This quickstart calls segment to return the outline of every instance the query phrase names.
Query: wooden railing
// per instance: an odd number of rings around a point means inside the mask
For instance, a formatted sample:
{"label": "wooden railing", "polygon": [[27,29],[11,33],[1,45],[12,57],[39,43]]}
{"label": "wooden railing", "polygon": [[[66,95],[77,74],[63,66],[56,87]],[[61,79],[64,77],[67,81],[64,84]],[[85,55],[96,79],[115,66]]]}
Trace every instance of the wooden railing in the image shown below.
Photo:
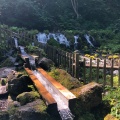
{"label": "wooden railing", "polygon": [[[44,49],[45,53],[46,53],[48,58],[52,59],[59,68],[63,68],[74,77],[79,79],[81,81],[85,83],[88,83],[92,81],[97,81],[95,82],[101,83],[105,86],[106,85],[110,85],[111,87],[116,86],[120,86],[120,59],[117,59],[117,64],[114,63],[116,63],[116,59],[110,59],[112,60],[105,59],[99,60],[101,59],[97,58],[95,60],[86,58],[87,57],[81,56],[76,50],[74,53],[70,53],[54,47],[47,44],[46,45],[41,43],[39,43],[40,48]],[[114,80],[114,73],[116,69],[117,75],[118,76],[117,80]]]}
{"label": "wooden railing", "polygon": [[[34,42],[36,42],[36,45],[43,49],[47,55],[47,57],[54,61],[55,65],[60,68],[63,68],[70,74],[74,77],[79,79],[81,81],[85,83],[85,84],[91,82],[91,81],[95,81],[99,83],[101,83],[105,86],[106,85],[110,85],[111,87],[116,86],[120,86],[120,57],[118,60],[117,65],[115,64],[116,60],[115,59],[109,60],[109,64],[107,59],[99,60],[99,58],[96,58],[96,60],[91,60],[93,59],[86,60],[86,57],[81,56],[76,50],[74,53],[70,53],[57,48],[49,45],[48,44],[44,44],[40,43],[38,44],[36,37],[36,35],[33,36],[29,35],[28,34],[26,31],[19,31],[16,33],[11,31],[6,28],[7,29],[0,28],[0,32],[1,31],[6,35],[10,37],[12,37],[14,36],[21,39],[25,41]],[[114,71],[117,70],[117,76],[118,76],[117,80],[114,80],[114,76],[113,71]],[[101,62],[102,60],[102,64]]]}

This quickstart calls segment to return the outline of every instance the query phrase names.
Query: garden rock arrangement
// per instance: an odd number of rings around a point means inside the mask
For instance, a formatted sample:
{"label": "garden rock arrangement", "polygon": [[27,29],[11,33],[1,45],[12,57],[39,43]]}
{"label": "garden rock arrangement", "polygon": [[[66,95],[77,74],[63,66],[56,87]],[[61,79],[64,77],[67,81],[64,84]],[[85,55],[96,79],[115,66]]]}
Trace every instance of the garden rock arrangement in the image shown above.
{"label": "garden rock arrangement", "polygon": [[[34,87],[34,86],[30,78],[26,75],[24,75],[21,73],[16,72],[12,71],[9,75],[8,74],[6,79],[7,85],[6,83],[7,88],[6,91],[8,91],[9,95],[7,100],[7,104],[8,103],[6,108],[4,111],[0,112],[0,120],[39,120],[39,119],[43,120],[47,119],[52,120],[60,120],[60,118],[58,115],[54,116],[54,117],[47,112],[47,107],[45,104],[45,103]],[[76,95],[78,99],[76,103],[79,104],[80,107],[79,108],[76,104],[74,108],[78,109],[76,110],[74,110],[73,114],[76,116],[76,113],[79,113],[80,115],[78,118],[82,115],[80,112],[81,110],[85,110],[85,111],[89,110],[94,107],[100,104],[102,100],[102,86],[98,84],[93,82],[89,84],[85,85],[81,87],[80,82],[79,82],[75,79],[71,78],[69,74],[68,74],[64,71],[60,69],[61,70],[52,70],[54,71],[50,74],[56,75],[55,74],[59,75],[60,79],[66,79],[63,81],[66,81],[63,85],[70,86],[71,83],[71,87],[67,87]],[[93,114],[89,114],[88,116],[90,116],[92,120],[95,120]],[[68,77],[69,81],[69,85],[66,85],[67,80]],[[77,117],[75,117],[75,120],[78,120]],[[61,73],[63,75],[60,77]],[[85,117],[83,116],[82,116],[83,118]],[[58,81],[61,83],[59,80]]]}

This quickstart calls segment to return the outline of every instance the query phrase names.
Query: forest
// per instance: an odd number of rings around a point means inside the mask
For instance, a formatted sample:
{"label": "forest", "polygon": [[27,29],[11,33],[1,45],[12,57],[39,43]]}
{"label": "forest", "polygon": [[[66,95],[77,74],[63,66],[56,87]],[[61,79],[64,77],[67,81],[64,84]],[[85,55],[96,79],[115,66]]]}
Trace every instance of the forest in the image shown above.
{"label": "forest", "polygon": [[0,20],[1,24],[6,24],[10,26],[14,26],[23,27],[31,29],[37,29],[42,31],[45,30],[55,31],[58,30],[87,30],[96,29],[94,30],[105,29],[109,28],[112,29],[119,30],[120,26],[120,1],[118,0],[67,0],[49,0],[51,1],[45,0],[0,0]]}

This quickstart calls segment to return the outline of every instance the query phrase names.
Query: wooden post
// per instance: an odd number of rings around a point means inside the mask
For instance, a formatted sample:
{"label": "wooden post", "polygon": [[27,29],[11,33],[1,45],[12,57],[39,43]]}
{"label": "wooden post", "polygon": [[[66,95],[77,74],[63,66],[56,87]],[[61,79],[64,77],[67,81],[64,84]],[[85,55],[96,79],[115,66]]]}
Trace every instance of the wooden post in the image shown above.
{"label": "wooden post", "polygon": [[85,85],[86,82],[86,61],[84,57],[83,64],[83,79]]}
{"label": "wooden post", "polygon": [[112,88],[113,86],[113,68],[114,60],[112,58],[111,63],[111,81],[110,82]]}
{"label": "wooden post", "polygon": [[90,83],[92,80],[92,59],[90,57],[90,67],[89,78]]}
{"label": "wooden post", "polygon": [[77,51],[74,52],[75,60],[74,58],[75,62],[75,66],[74,77],[78,78],[79,80],[79,52]]}
{"label": "wooden post", "polygon": [[69,53],[69,72],[72,76],[72,55],[73,54]]}
{"label": "wooden post", "polygon": [[104,62],[103,71],[104,76],[103,81],[104,79],[103,86],[107,85],[106,84],[106,59],[104,59]]}
{"label": "wooden post", "polygon": [[120,57],[119,59],[119,65],[118,63],[119,67],[118,69],[119,75],[118,82],[118,86],[120,86]]}
{"label": "wooden post", "polygon": [[74,75],[74,72],[75,68],[74,70],[75,62],[74,55],[73,53],[71,59],[72,57],[71,61],[72,59],[72,76],[76,77]]}
{"label": "wooden post", "polygon": [[69,72],[69,54],[70,53],[66,52],[66,64],[65,62],[66,66],[67,72]]}
{"label": "wooden post", "polygon": [[96,77],[96,81],[99,82],[99,59],[97,59],[97,65],[96,72],[97,76]]}
{"label": "wooden post", "polygon": [[61,67],[61,61],[62,55],[61,54],[61,50],[59,48],[59,59],[58,57],[59,61],[59,67]]}

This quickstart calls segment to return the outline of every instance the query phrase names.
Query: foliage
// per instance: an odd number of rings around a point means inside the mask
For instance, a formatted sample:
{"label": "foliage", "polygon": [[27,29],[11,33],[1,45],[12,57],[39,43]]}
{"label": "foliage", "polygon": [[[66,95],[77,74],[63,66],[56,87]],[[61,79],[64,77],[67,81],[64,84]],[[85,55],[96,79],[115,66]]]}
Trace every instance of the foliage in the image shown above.
{"label": "foliage", "polygon": [[0,64],[0,67],[7,67],[5,66],[9,67],[13,66],[13,64],[8,57],[5,61],[4,59],[4,62]]}
{"label": "foliage", "polygon": [[112,107],[111,110],[111,114],[117,118],[120,119],[120,112],[119,114],[120,108],[120,101],[119,103],[120,96],[119,91],[120,93],[120,87],[114,88],[111,89],[111,88],[108,87],[110,86],[106,87],[105,91],[106,89],[106,93],[103,97],[103,101],[104,100],[110,101],[109,102]]}
{"label": "foliage", "polygon": [[38,47],[36,46],[34,46],[30,44],[27,46],[26,45],[27,51],[31,53],[32,52],[34,52],[38,50]]}
{"label": "foliage", "polygon": [[108,2],[107,0],[94,0],[90,1],[86,0],[82,0],[78,1],[77,7],[78,14],[79,12],[79,18],[78,16],[77,18],[70,0],[50,0],[52,1],[44,0],[20,0],[22,1],[16,0],[17,1],[12,0],[6,1],[8,0],[1,0],[0,3],[0,22],[5,24],[25,27],[33,29],[36,28],[43,31],[44,30],[59,30],[63,29],[72,30],[79,30],[84,29],[88,30],[93,29],[107,28],[108,27],[113,29],[117,31],[119,31],[120,23],[119,13],[120,9],[120,2],[117,0]]}
{"label": "foliage", "polygon": [[50,46],[51,45],[56,47],[60,47],[60,46],[59,42],[55,40],[52,38],[47,42]]}
{"label": "foliage", "polygon": [[2,86],[6,85],[6,80],[4,79],[1,80],[1,84]]}

